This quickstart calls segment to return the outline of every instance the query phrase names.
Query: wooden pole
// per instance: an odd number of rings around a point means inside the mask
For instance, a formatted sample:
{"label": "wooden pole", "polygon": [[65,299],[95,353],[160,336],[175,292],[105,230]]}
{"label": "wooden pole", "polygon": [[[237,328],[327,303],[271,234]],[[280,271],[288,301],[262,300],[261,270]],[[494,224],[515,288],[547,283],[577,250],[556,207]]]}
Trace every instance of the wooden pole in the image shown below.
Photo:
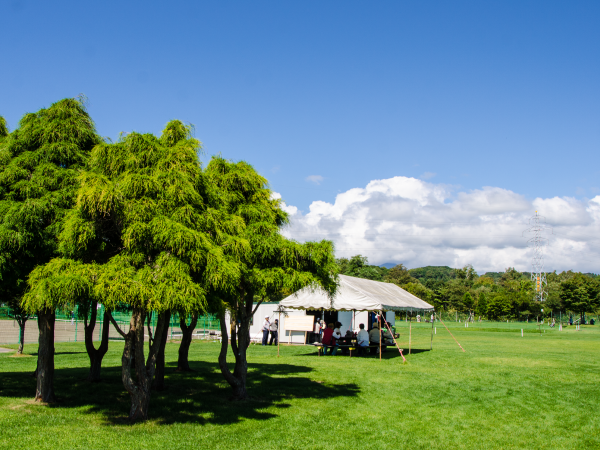
{"label": "wooden pole", "polygon": [[412,324],[412,310],[411,313],[409,321],[409,356],[411,353],[411,342]]}
{"label": "wooden pole", "polygon": [[431,316],[433,317],[432,320],[431,337],[431,341],[430,350],[432,350],[432,344],[434,328],[435,317],[435,313]]}
{"label": "wooden pole", "polygon": [[379,335],[379,358],[381,362],[382,357],[381,352],[382,348],[381,337],[381,311],[379,311],[378,321]]}

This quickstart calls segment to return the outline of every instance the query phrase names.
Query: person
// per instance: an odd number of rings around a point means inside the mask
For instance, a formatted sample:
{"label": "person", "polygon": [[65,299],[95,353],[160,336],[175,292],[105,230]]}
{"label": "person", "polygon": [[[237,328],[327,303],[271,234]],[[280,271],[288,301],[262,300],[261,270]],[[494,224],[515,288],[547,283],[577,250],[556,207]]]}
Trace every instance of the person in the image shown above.
{"label": "person", "polygon": [[[370,332],[369,333],[369,340],[371,345],[375,345],[379,346],[381,335],[381,331],[380,331],[378,322],[373,322],[373,326]],[[377,349],[372,347],[371,352],[372,353],[376,353]]]}
{"label": "person", "polygon": [[316,342],[320,342],[321,340],[321,326],[320,321],[321,320],[317,319],[314,326],[314,341]]}
{"label": "person", "polygon": [[269,345],[275,344],[276,346],[278,343],[278,319],[275,319],[273,323],[270,326],[270,333],[271,337],[270,340]]}
{"label": "person", "polygon": [[387,345],[394,345],[393,337],[389,330],[388,330],[386,326],[383,330],[382,334],[382,338],[383,338],[382,344]]}
{"label": "person", "polygon": [[333,334],[333,338],[337,340],[341,338],[341,328],[342,324],[340,322],[336,322]]}
{"label": "person", "polygon": [[334,324],[330,322],[325,330],[324,329],[322,342],[324,346],[323,349],[324,355],[327,355],[328,345],[331,350],[331,355],[335,356],[337,352],[337,347],[335,341],[333,337],[334,331]]}
{"label": "person", "polygon": [[359,331],[357,335],[358,356],[359,355],[364,355],[365,350],[369,345],[369,333],[366,331],[363,323],[362,322],[359,326]]}
{"label": "person", "polygon": [[263,335],[262,344],[264,346],[268,345],[267,344],[268,339],[270,330],[270,323],[269,316],[265,316],[265,319],[262,326]]}

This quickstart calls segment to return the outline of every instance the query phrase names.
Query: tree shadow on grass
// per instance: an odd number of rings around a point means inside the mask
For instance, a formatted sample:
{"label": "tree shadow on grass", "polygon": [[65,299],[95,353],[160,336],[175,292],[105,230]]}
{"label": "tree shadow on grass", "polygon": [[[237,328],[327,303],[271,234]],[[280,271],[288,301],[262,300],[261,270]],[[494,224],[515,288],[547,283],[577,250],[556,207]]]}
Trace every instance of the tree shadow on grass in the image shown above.
{"label": "tree shadow on grass", "polygon": [[[389,359],[402,358],[397,348],[395,347],[388,346],[388,348],[382,352],[382,359]],[[307,348],[305,352],[300,352],[290,355],[296,357],[307,357],[330,358],[330,355],[324,356],[325,355],[318,356],[318,350]],[[366,356],[358,356],[358,354],[353,351],[352,358],[365,358],[369,359],[379,358],[378,353],[371,353],[368,349]],[[411,350],[412,354],[431,351],[429,349],[413,349]],[[334,358],[343,357],[350,358],[349,354],[343,354],[340,349]],[[405,358],[409,354],[407,349],[402,349]]]}
{"label": "tree shadow on grass", "polygon": [[[240,402],[229,401],[232,391],[222,376],[217,364],[201,361],[189,361],[194,372],[176,372],[176,363],[167,363],[165,378],[166,390],[152,393],[148,419],[160,423],[232,424],[245,419],[265,420],[278,416],[272,411],[266,411],[268,407],[287,408],[294,407],[288,402],[294,399],[321,399],[357,396],[360,388],[355,384],[334,384],[314,380],[300,374],[308,374],[313,368],[299,365],[283,364],[251,364],[248,376],[248,390],[251,399]],[[49,408],[84,408],[85,412],[100,414],[108,425],[127,424],[127,416],[130,405],[130,399],[121,382],[121,367],[102,367],[102,382],[92,383],[84,381],[89,371],[88,367],[55,369],[55,392],[58,398],[57,403],[51,404]],[[33,397],[35,390],[35,380],[29,372],[0,373],[0,397]]]}

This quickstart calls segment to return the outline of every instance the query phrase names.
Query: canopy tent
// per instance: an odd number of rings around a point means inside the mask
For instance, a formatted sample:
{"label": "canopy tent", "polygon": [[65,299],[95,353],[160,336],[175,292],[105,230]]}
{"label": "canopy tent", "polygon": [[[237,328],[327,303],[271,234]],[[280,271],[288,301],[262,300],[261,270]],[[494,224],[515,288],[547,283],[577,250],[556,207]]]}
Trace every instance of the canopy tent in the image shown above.
{"label": "canopy tent", "polygon": [[387,283],[353,277],[340,274],[338,291],[331,300],[323,290],[308,287],[300,290],[282,300],[279,305],[287,308],[319,310],[358,311],[433,311],[434,307],[396,285],[391,283]]}

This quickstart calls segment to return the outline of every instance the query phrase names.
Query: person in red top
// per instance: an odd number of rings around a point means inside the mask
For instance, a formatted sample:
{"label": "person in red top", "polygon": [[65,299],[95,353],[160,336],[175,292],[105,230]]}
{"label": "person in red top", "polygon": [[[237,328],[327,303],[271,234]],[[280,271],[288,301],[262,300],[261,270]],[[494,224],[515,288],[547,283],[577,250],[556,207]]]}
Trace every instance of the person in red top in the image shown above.
{"label": "person in red top", "polygon": [[333,323],[329,323],[325,331],[324,329],[322,342],[324,346],[324,355],[327,355],[327,351],[328,347],[325,346],[330,346],[331,351],[331,355],[335,356],[337,351],[337,347],[335,344],[335,340],[333,339],[334,327]]}

